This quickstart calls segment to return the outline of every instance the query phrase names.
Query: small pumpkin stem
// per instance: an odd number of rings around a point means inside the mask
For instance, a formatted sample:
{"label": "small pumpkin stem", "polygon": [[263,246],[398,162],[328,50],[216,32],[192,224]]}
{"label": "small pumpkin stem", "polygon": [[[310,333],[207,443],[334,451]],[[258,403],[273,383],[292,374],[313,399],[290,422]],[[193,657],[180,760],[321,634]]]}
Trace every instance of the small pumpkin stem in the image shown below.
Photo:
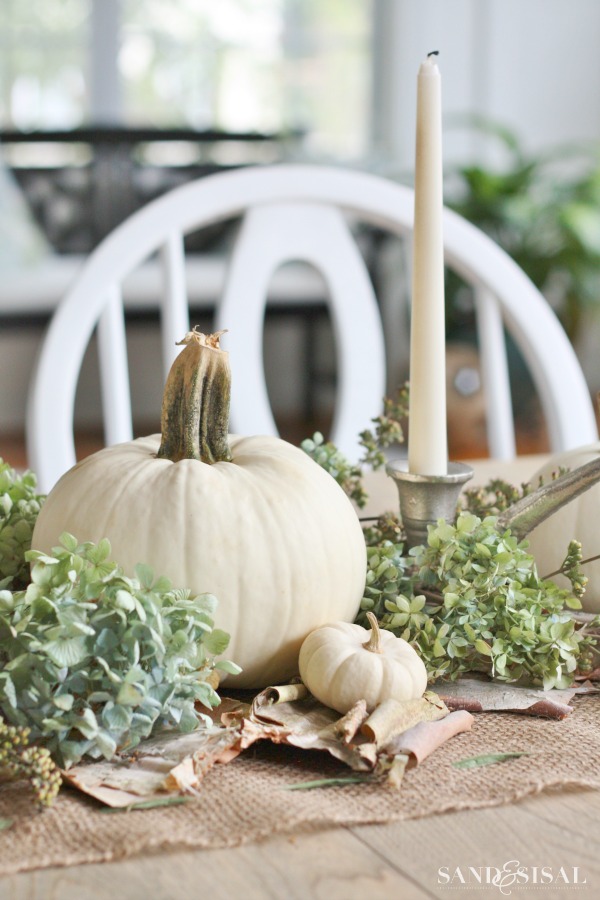
{"label": "small pumpkin stem", "polygon": [[161,442],[157,456],[175,462],[185,459],[196,459],[206,463],[231,460],[228,437],[231,379],[228,354],[219,347],[219,340],[224,331],[206,336],[194,328],[178,343],[186,345],[174,362],[168,375],[163,397],[161,420]]}
{"label": "small pumpkin stem", "polygon": [[371,633],[368,641],[362,645],[365,649],[371,652],[378,653],[382,653],[380,635],[380,630],[376,616],[372,612],[368,611],[366,615],[371,626]]}

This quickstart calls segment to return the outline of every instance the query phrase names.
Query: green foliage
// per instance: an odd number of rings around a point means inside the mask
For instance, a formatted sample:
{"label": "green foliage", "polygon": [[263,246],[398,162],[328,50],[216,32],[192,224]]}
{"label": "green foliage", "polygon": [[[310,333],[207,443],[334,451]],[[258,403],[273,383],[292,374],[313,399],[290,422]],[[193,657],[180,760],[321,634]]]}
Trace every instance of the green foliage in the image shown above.
{"label": "green foliage", "polygon": [[27,585],[29,568],[24,555],[31,545],[31,539],[35,522],[44,498],[36,492],[36,478],[30,471],[19,476],[14,469],[0,458],[0,587],[14,590],[23,589]]}
{"label": "green foliage", "polygon": [[[548,688],[570,686],[576,673],[591,669],[594,639],[575,623],[567,610],[581,608],[576,592],[560,589],[552,581],[540,579],[525,541],[519,544],[509,531],[498,532],[495,517],[481,518],[463,511],[454,526],[441,521],[429,531],[428,545],[414,548],[405,557],[402,545],[386,541],[368,549],[368,575],[358,621],[366,625],[366,611],[374,611],[382,626],[412,643],[424,660],[431,678],[455,678],[466,672],[482,672],[502,681],[528,681]],[[573,542],[561,571],[570,572],[579,585],[581,552]]]}
{"label": "green foliage", "polygon": [[61,786],[61,778],[47,748],[29,745],[30,729],[9,725],[0,718],[0,777],[11,779],[28,779],[39,806],[51,806]]}
{"label": "green foliage", "polygon": [[368,496],[362,484],[363,465],[376,470],[383,467],[386,462],[385,449],[395,443],[402,443],[404,439],[403,422],[408,416],[409,391],[407,383],[399,390],[396,398],[384,397],[382,414],[372,419],[373,428],[364,430],[359,436],[359,444],[363,449],[363,455],[357,464],[352,464],[331,441],[325,442],[323,436],[320,432],[315,433],[312,438],[305,439],[300,446],[308,455],[332,476],[359,508],[365,507]]}
{"label": "green foliage", "polygon": [[367,525],[363,526],[363,532],[367,547],[375,547],[384,542],[388,542],[394,544],[400,544],[404,539],[404,532],[402,523],[399,517],[391,512],[388,512],[377,518],[373,525]]}
{"label": "green foliage", "polygon": [[476,515],[482,517],[490,515],[496,516],[505,511],[516,502],[531,493],[533,486],[528,483],[523,483],[519,488],[501,479],[492,479],[484,486],[464,489],[461,498],[464,508]]}
{"label": "green foliage", "polygon": [[496,764],[529,755],[527,752],[519,751],[508,752],[485,754],[456,761],[451,764],[456,768],[463,769],[467,769]]}
{"label": "green foliage", "polygon": [[[428,546],[415,548],[404,556],[402,523],[396,515],[386,514],[364,529],[368,561],[366,585],[357,622],[369,628],[366,613],[372,610],[382,626],[409,641],[422,656],[431,678],[455,678],[466,672],[481,672],[503,681],[527,681],[549,688],[570,686],[576,673],[591,670],[596,639],[575,623],[567,610],[581,608],[580,599],[588,580],[581,570],[581,544],[571,540],[565,560],[558,571],[571,581],[571,591],[560,589],[553,581],[540,578],[525,541],[519,544],[508,530],[501,533],[496,530],[496,517],[534,489],[527,482],[518,488],[500,479],[493,479],[484,487],[464,491],[462,502],[465,507],[454,526],[441,522],[429,532]],[[405,387],[395,404],[387,399],[383,415],[374,420],[375,430],[360,434],[365,453],[363,462],[377,468],[386,461],[381,448],[402,439],[401,420],[407,412],[408,392]],[[365,504],[366,496],[361,483],[362,465],[352,466],[334,445],[318,434],[301,446],[337,480],[359,507]]]}
{"label": "green foliage", "polygon": [[21,592],[0,591],[0,711],[11,724],[30,727],[32,739],[45,745],[59,765],[67,768],[85,756],[111,758],[119,751],[132,748],[159,727],[190,731],[210,719],[195,709],[196,700],[209,707],[217,705],[219,698],[212,686],[214,668],[236,673],[240,669],[228,661],[215,662],[214,657],[225,651],[229,636],[214,628],[215,597],[208,594],[193,596],[186,590],[174,590],[166,578],[155,579],[150,567],[138,565],[135,577],[127,577],[111,559],[109,542],[79,544],[73,536],[65,534],[51,556],[31,550],[25,556],[32,565],[30,585]]}
{"label": "green foliage", "polygon": [[585,593],[585,589],[589,579],[582,571],[583,555],[581,542],[575,540],[571,540],[568,547],[566,556],[558,571],[554,573],[549,573],[543,577],[550,578],[557,574],[562,574],[570,581],[574,596],[580,598]]}
{"label": "green foliage", "polygon": [[[519,500],[528,495],[535,489],[536,485],[526,482],[517,487],[501,479],[490,479],[485,485],[473,488],[466,488],[461,495],[461,507],[478,516],[484,518],[490,515],[496,516],[505,511]],[[552,481],[569,471],[566,467],[560,467],[550,474]],[[543,485],[544,479],[540,477],[538,487]]]}
{"label": "green foliage", "polygon": [[368,466],[375,470],[384,467],[387,461],[384,450],[396,443],[403,443],[404,439],[403,424],[408,417],[409,399],[409,387],[407,382],[399,390],[396,398],[385,397],[383,401],[383,413],[372,419],[373,429],[366,429],[359,434],[359,442],[364,451],[359,464]]}
{"label": "green foliage", "polygon": [[362,473],[361,465],[352,465],[331,441],[325,442],[323,436],[320,432],[316,432],[312,438],[305,439],[300,446],[312,459],[331,475],[353,501],[361,508],[366,504],[367,495],[361,483]]}
{"label": "green foliage", "polygon": [[[597,304],[600,296],[600,158],[597,145],[584,144],[565,146],[532,155],[526,153],[513,133],[486,120],[472,119],[467,125],[492,138],[504,152],[504,163],[491,168],[468,164],[446,171],[446,202],[468,220],[486,232],[506,250],[549,299],[557,311],[570,337],[574,339],[580,330],[582,308]],[[447,293],[454,293],[450,282]]]}

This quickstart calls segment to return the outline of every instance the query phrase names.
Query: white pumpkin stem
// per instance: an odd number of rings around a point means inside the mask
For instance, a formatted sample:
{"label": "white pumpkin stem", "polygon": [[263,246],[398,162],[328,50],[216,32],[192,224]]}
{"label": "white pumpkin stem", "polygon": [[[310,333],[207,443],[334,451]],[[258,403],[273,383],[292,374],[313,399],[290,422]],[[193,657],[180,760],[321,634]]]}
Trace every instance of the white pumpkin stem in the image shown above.
{"label": "white pumpkin stem", "polygon": [[381,637],[380,630],[376,616],[372,612],[368,611],[366,615],[371,626],[371,633],[368,641],[361,645],[368,651],[376,653],[382,653],[381,642]]}
{"label": "white pumpkin stem", "polygon": [[219,340],[224,331],[209,335],[205,335],[195,329],[187,334],[180,343],[186,346],[176,358],[169,372],[163,396],[161,419],[161,444],[157,455],[175,462],[185,459],[194,459],[211,464],[218,461],[230,461],[231,457],[228,440],[228,432],[231,384],[231,377],[228,354],[219,347]]}

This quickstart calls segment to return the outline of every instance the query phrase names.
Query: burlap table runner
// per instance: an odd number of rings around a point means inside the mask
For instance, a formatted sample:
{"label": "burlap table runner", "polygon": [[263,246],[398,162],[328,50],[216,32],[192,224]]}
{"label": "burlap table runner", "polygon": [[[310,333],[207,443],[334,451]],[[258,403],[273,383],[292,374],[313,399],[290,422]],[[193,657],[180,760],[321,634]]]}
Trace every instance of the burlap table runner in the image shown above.
{"label": "burlap table runner", "polygon": [[[218,766],[205,777],[200,797],[184,805],[138,811],[104,813],[99,804],[70,790],[63,790],[54,807],[40,814],[32,812],[30,797],[22,784],[10,784],[0,787],[0,817],[12,817],[14,825],[0,834],[0,875],[46,867],[116,860],[161,849],[232,847],[280,832],[304,832],[330,826],[389,822],[458,810],[505,804],[553,786],[579,786],[600,787],[600,697],[577,698],[573,714],[562,722],[505,713],[478,714],[472,731],[453,738],[417,768],[407,771],[401,792],[367,783],[299,791],[285,790],[289,785],[317,778],[349,775],[349,770],[321,752],[302,752],[286,746],[256,745],[229,765]],[[482,754],[525,750],[529,755],[488,766],[460,770],[452,766],[453,761]]]}

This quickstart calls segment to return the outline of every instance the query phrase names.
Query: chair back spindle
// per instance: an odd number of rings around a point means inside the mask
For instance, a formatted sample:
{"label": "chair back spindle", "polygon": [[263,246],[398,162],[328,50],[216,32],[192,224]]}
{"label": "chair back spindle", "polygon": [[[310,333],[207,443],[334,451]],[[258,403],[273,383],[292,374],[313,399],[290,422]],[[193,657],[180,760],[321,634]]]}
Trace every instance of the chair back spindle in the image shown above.
{"label": "chair back spindle", "polygon": [[107,299],[98,321],[97,332],[101,393],[105,443],[109,445],[125,442],[132,439],[132,418],[125,321],[120,285],[112,283],[107,290]]}
{"label": "chair back spindle", "polygon": [[478,287],[474,293],[483,390],[486,396],[487,407],[494,410],[494,416],[487,416],[487,433],[489,446],[494,448],[494,458],[511,460],[516,454],[515,433],[508,364],[501,310],[499,304],[493,294],[488,290]]}
{"label": "chair back spindle", "polygon": [[163,372],[165,379],[174,360],[180,349],[177,344],[190,329],[188,302],[186,285],[184,240],[181,232],[172,231],[161,249],[161,256],[163,280],[163,289],[160,302]]}

